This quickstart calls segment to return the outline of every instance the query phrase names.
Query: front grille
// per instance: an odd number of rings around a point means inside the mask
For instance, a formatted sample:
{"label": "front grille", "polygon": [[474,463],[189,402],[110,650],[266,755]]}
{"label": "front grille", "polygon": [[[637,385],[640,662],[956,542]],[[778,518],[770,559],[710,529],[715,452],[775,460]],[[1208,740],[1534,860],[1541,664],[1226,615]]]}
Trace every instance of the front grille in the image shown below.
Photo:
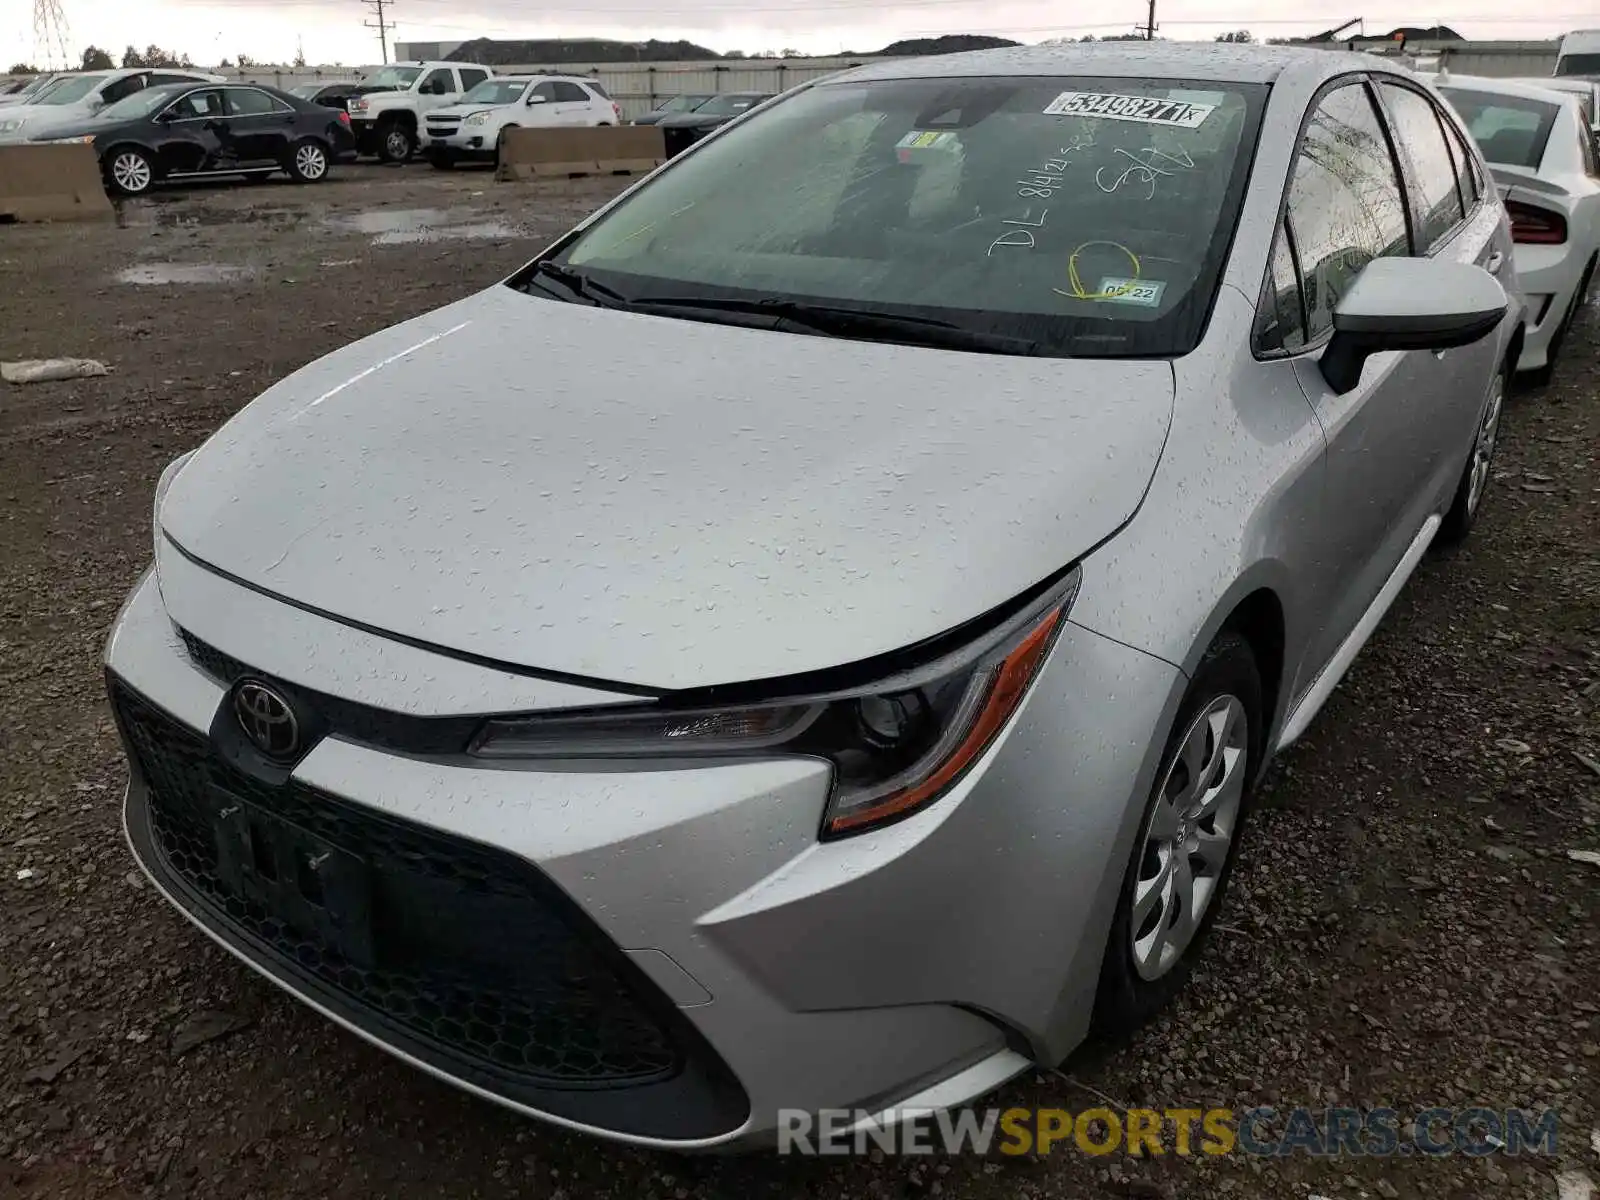
{"label": "front grille", "polygon": [[208,644],[185,629],[179,628],[178,632],[192,661],[202,670],[224,684],[230,684],[249,674],[249,670],[242,662]]}
{"label": "front grille", "polygon": [[458,131],[460,122],[440,122],[428,121],[427,128],[430,135],[437,137],[447,136]]}
{"label": "front grille", "polygon": [[[738,1126],[748,1108],[742,1092],[697,1033],[540,871],[516,856],[365,809],[292,780],[274,787],[225,760],[211,740],[182,725],[114,680],[112,705],[146,786],[143,811],[136,812],[130,793],[129,828],[142,859],[202,923],[274,974],[392,1046],[504,1098],[583,1122],[651,1136],[705,1138]],[[642,1092],[663,1095],[663,1107],[639,1105]]]}

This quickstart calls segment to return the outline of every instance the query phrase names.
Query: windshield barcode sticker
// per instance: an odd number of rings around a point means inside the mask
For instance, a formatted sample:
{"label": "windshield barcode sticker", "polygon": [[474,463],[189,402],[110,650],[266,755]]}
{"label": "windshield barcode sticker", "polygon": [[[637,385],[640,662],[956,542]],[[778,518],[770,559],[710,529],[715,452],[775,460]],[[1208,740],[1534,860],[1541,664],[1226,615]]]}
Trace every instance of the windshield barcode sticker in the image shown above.
{"label": "windshield barcode sticker", "polygon": [[1107,277],[1102,280],[1098,289],[1098,297],[1108,302],[1150,307],[1158,307],[1166,285],[1164,281],[1137,280],[1125,278]]}
{"label": "windshield barcode sticker", "polygon": [[954,135],[947,131],[912,131],[904,136],[897,144],[897,149],[932,149],[947,145],[954,140]]}
{"label": "windshield barcode sticker", "polygon": [[1200,127],[1215,109],[1217,105],[1119,94],[1064,92],[1059,95],[1043,110],[1045,114],[1102,118],[1193,129]]}

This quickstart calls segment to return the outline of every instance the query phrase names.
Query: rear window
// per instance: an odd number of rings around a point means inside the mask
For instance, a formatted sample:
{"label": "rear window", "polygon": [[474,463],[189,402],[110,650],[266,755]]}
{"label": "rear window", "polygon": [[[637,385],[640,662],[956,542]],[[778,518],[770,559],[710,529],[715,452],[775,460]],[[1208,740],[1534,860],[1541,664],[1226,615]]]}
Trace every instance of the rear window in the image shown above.
{"label": "rear window", "polygon": [[980,332],[1036,340],[1043,354],[1085,356],[1175,354],[1193,349],[1208,313],[1243,191],[1266,88],[1254,85],[1126,78],[1017,78],[835,82],[793,94],[685,157],[594,223],[562,256],[632,297],[728,294],[735,298],[790,297],[900,315],[932,317]]}
{"label": "rear window", "polygon": [[1559,60],[1554,74],[1558,76],[1591,75],[1600,74],[1600,53],[1579,53],[1562,56]]}
{"label": "rear window", "polygon": [[1486,159],[1492,163],[1534,169],[1538,168],[1560,109],[1556,103],[1455,87],[1442,87],[1441,91],[1457,110]]}

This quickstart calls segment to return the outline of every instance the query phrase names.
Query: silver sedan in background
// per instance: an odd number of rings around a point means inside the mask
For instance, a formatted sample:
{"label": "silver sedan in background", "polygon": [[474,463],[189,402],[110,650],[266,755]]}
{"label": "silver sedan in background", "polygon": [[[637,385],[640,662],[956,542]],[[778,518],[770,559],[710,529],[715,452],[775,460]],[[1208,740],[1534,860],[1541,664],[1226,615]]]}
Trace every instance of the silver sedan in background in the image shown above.
{"label": "silver sedan in background", "polygon": [[1254,787],[1272,756],[1304,732],[1431,544],[1468,534],[1487,488],[1507,373],[1522,338],[1507,217],[1472,140],[1433,88],[1374,57],[1281,48],[1049,46],[875,64],[791,91],[733,122],[593,216],[504,283],[339,350],[278,382],[160,477],[155,502],[155,564],[120,613],[106,652],[110,694],[132,763],[124,815],[132,850],[156,886],[209,936],[294,995],[393,1054],[481,1096],[574,1129],[656,1147],[738,1146],[772,1137],[782,1109],[882,1112],[960,1104],[1102,1032],[1129,1032],[1179,989],[1221,904]]}

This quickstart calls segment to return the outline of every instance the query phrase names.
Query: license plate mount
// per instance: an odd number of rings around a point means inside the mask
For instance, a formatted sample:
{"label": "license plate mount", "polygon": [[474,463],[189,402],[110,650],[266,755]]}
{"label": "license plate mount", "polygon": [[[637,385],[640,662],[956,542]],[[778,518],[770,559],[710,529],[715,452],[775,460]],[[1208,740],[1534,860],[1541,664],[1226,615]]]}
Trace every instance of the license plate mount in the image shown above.
{"label": "license plate mount", "polygon": [[299,936],[324,944],[353,966],[375,966],[372,909],[372,870],[363,859],[273,813],[218,787],[210,790],[219,875],[226,889],[249,907],[261,909]]}

